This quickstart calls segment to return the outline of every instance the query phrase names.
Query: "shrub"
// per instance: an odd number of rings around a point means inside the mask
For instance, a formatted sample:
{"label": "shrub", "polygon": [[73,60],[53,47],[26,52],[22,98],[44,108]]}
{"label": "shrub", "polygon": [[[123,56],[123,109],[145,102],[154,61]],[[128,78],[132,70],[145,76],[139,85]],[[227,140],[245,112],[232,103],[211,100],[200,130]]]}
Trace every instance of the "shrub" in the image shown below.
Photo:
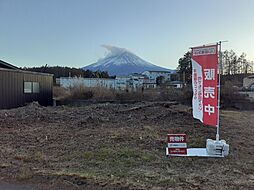
{"label": "shrub", "polygon": [[104,87],[97,87],[95,88],[91,88],[91,90],[94,94],[93,98],[97,100],[114,100],[116,98],[116,94],[114,90],[112,89],[108,89]]}
{"label": "shrub", "polygon": [[192,99],[192,87],[190,86],[185,86],[184,88],[180,89],[172,88],[174,87],[168,88],[164,88],[166,89],[161,90],[159,99],[166,101],[177,101],[181,103],[191,105]]}
{"label": "shrub", "polygon": [[89,88],[87,88],[82,85],[75,85],[71,87],[70,86],[71,99],[90,99],[94,96],[94,92]]}
{"label": "shrub", "polygon": [[64,100],[70,97],[70,94],[71,96],[70,90],[67,89],[62,87],[56,86],[54,86],[53,89],[53,97],[57,100]]}
{"label": "shrub", "polygon": [[113,100],[116,98],[116,94],[114,90],[109,89],[101,87],[91,88],[86,87],[80,84],[77,84],[67,89],[62,87],[54,86],[54,98],[57,100],[63,101],[68,100],[86,100],[90,99],[101,100]]}
{"label": "shrub", "polygon": [[226,81],[224,85],[222,86],[221,87],[221,103],[223,107],[234,107],[234,105],[237,101],[238,102],[245,100],[245,97],[242,95],[241,95],[238,93],[239,89],[235,87],[231,81]]}
{"label": "shrub", "polygon": [[177,101],[182,103],[191,105],[192,95],[192,90],[190,85],[182,89],[168,88],[147,89],[143,90],[131,91],[116,91],[112,89],[108,89],[104,87],[100,87],[90,88],[84,86],[80,84],[77,84],[68,89],[60,87],[54,87],[54,97],[58,100],[64,101],[75,100],[86,100],[91,99],[99,101],[109,100],[114,101],[112,100],[123,101]]}

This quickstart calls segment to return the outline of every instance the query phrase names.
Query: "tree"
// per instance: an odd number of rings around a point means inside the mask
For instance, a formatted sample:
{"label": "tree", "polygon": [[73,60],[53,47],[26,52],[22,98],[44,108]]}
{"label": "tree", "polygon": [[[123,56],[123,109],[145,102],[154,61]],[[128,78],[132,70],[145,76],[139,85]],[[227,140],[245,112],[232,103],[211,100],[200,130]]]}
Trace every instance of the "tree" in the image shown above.
{"label": "tree", "polygon": [[251,72],[252,68],[251,62],[247,61],[245,52],[244,54],[243,52],[239,57],[233,50],[227,51],[229,50],[227,50],[223,52],[223,60],[222,58],[223,71],[222,73],[227,75],[242,74],[246,74],[250,72]]}
{"label": "tree", "polygon": [[250,72],[253,73],[254,73],[254,62],[252,60],[251,62],[249,61],[250,68]]}
{"label": "tree", "polygon": [[163,84],[165,79],[165,77],[163,76],[158,76],[156,79],[156,84],[159,86]]}
{"label": "tree", "polygon": [[[227,49],[226,51],[222,52],[222,68],[221,73],[224,75],[244,74],[245,74],[254,72],[254,62],[252,61],[247,61],[245,52],[244,54],[243,52],[239,57],[233,50],[228,51]],[[180,58],[178,62],[177,73],[181,80],[189,84],[192,82],[192,69],[191,56],[191,52],[189,51],[184,54],[184,56]]]}
{"label": "tree", "polygon": [[181,80],[187,83],[191,83],[192,79],[192,69],[191,56],[191,52],[189,51],[185,53],[183,57],[179,59],[178,64],[177,71],[180,76]]}
{"label": "tree", "polygon": [[238,60],[240,64],[241,69],[241,73],[245,74],[253,72],[252,71],[252,63],[249,61],[247,61],[246,56],[245,52],[244,54],[243,52],[240,57],[239,56]]}
{"label": "tree", "polygon": [[224,74],[225,74],[229,75],[234,74],[236,73],[238,69],[237,65],[238,61],[237,62],[237,57],[236,53],[232,50],[229,51],[227,50],[223,52],[222,58],[222,62]]}
{"label": "tree", "polygon": [[180,79],[179,78],[179,74],[177,73],[173,73],[173,75],[172,73],[170,77],[171,81],[179,81]]}

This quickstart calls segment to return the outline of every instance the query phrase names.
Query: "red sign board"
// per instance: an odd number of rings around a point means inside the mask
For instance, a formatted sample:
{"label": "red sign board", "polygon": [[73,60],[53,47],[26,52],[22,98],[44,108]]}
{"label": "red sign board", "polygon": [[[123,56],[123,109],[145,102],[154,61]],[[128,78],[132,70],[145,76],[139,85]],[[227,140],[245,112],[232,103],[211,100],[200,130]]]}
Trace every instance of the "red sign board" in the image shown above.
{"label": "red sign board", "polygon": [[217,126],[218,116],[218,91],[217,87],[218,83],[218,49],[216,44],[211,46],[204,46],[192,48],[192,76],[193,98],[192,104],[193,106],[193,117],[198,119],[205,124],[213,126]]}
{"label": "red sign board", "polygon": [[168,143],[186,143],[186,134],[168,134]]}
{"label": "red sign board", "polygon": [[187,145],[186,134],[168,134],[168,141],[167,154],[169,155],[173,155],[171,156],[176,155],[174,156],[179,155],[186,155],[187,153]]}
{"label": "red sign board", "polygon": [[187,148],[168,148],[168,154],[171,155],[180,155],[178,154],[183,155],[187,154]]}

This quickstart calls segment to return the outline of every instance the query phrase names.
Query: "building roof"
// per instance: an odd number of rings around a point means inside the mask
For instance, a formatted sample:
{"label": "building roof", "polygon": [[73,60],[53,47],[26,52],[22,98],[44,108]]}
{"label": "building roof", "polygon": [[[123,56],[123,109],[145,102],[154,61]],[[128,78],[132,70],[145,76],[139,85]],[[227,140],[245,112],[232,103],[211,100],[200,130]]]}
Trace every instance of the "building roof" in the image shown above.
{"label": "building roof", "polygon": [[148,76],[143,74],[134,73],[129,75],[130,78],[137,77],[140,79],[148,79]]}
{"label": "building roof", "polygon": [[0,66],[0,71],[6,71],[13,72],[22,73],[29,74],[40,75],[51,76],[55,76],[53,74],[47,73],[36,72],[23,70],[19,69],[9,69],[1,68]]}
{"label": "building roof", "polygon": [[185,84],[181,81],[171,81],[170,84]]}
{"label": "building roof", "polygon": [[112,81],[116,79],[110,78],[90,78],[78,77],[74,76],[76,77],[60,77],[56,79],[78,79],[91,80],[112,80]]}
{"label": "building roof", "polygon": [[19,68],[4,61],[0,60],[0,68],[11,69],[13,69],[18,70]]}
{"label": "building roof", "polygon": [[173,73],[170,71],[160,71],[156,70],[158,71],[148,70],[146,71],[145,71],[142,73],[147,72],[156,72],[169,73]]}
{"label": "building roof", "polygon": [[53,76],[53,74],[46,73],[36,72],[23,70],[19,68],[4,61],[0,60],[0,71],[3,70],[3,71],[18,72],[30,74],[35,74],[42,75]]}
{"label": "building roof", "polygon": [[115,79],[120,78],[130,78],[130,76],[128,75],[119,75],[115,77],[117,78]]}

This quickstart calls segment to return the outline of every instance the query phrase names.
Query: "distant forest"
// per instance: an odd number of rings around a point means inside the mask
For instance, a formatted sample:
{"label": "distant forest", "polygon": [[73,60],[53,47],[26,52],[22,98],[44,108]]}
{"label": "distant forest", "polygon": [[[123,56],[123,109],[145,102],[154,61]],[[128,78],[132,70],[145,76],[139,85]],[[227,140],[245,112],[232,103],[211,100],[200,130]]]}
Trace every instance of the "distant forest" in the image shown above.
{"label": "distant forest", "polygon": [[21,68],[24,70],[36,72],[47,73],[53,74],[54,76],[54,82],[56,78],[63,77],[76,77],[93,78],[110,78],[109,74],[105,71],[95,71],[95,72],[88,70],[82,70],[82,69],[66,67],[56,66],[51,67],[47,66],[41,66],[43,67]]}

